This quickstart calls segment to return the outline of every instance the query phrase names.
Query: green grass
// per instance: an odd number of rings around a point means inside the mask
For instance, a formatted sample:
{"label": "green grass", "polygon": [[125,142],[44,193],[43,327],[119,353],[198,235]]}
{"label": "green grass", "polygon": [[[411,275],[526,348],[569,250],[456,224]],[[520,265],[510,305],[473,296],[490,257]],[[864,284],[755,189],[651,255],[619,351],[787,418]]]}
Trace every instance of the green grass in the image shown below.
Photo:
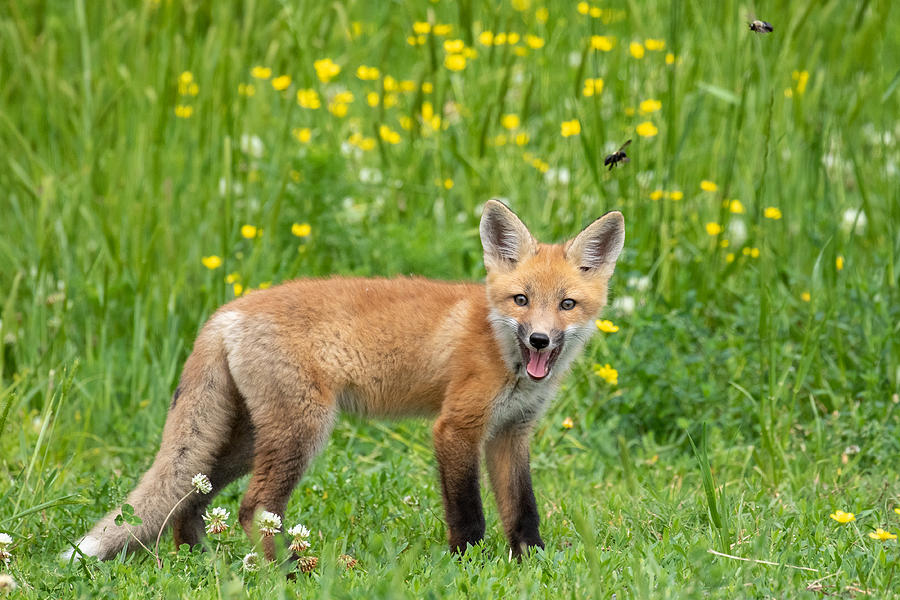
{"label": "green grass", "polygon": [[[0,527],[14,538],[8,566],[22,597],[527,597],[616,598],[896,596],[898,543],[868,538],[877,526],[900,534],[900,403],[900,272],[900,127],[900,18],[887,0],[765,3],[753,7],[776,31],[761,37],[747,31],[745,9],[728,2],[611,2],[612,23],[578,13],[576,2],[475,2],[138,2],[133,1],[4,3],[0,15]],[[448,554],[428,423],[341,420],[327,449],[295,490],[285,522],[309,525],[319,568],[291,583],[273,566],[247,574],[239,566],[252,544],[235,529],[202,553],[179,551],[163,537],[163,569],[145,552],[105,563],[61,564],[54,558],[129,492],[152,459],[180,370],[203,319],[235,294],[224,276],[236,272],[244,289],[301,276],[407,274],[472,281],[483,276],[477,228],[480,203],[502,195],[542,239],[563,239],[609,209],[624,211],[628,236],[606,314],[621,330],[596,337],[535,433],[533,475],[547,549],[521,564],[510,563],[492,500],[486,498],[488,532],[484,545],[458,560]],[[478,51],[461,72],[447,70],[441,36],[409,46],[415,20],[452,24],[451,35]],[[362,81],[354,75],[362,63],[413,86],[390,107],[367,105],[366,93],[387,94],[384,81]],[[519,57],[509,45],[485,47],[477,41],[482,29],[538,35],[546,44]],[[284,94],[249,74],[256,64],[293,78]],[[630,163],[607,173],[602,158],[630,137]],[[343,68],[331,83],[319,83],[312,63],[328,56]],[[356,96],[342,119],[326,110],[332,96],[346,89]],[[666,48],[632,58],[628,42],[664,39]],[[321,109],[303,109],[294,98],[301,87],[319,90]],[[236,514],[245,479],[214,501]],[[620,373],[615,386],[593,374],[593,365],[610,363]],[[589,50],[591,34],[617,38],[610,52]],[[426,101],[444,120],[436,132],[420,117]],[[604,78],[602,94],[583,98],[584,78]],[[179,95],[178,79],[190,70],[198,95]],[[856,513],[856,521],[842,526],[828,517],[836,508]],[[353,133],[376,141],[366,152],[347,145]],[[579,119],[581,135],[563,138],[561,122]],[[359,567],[346,572],[336,564],[342,552],[358,558]],[[655,137],[639,137],[634,128],[648,120],[659,129]],[[520,115],[519,132],[500,126],[502,114]],[[662,110],[641,116],[640,101],[659,99]],[[397,145],[379,138],[382,124],[401,135]],[[292,236],[292,223],[310,223],[310,237]],[[264,229],[256,240],[240,236],[245,223]],[[224,266],[210,271],[200,261],[218,255]],[[294,128],[310,128],[308,144],[294,139]],[[735,215],[723,203],[734,198],[745,208]],[[239,83],[256,85],[253,97],[239,94]],[[779,221],[764,217],[766,206],[782,210]],[[191,106],[190,118],[175,117],[177,105]],[[706,223],[721,224],[722,234],[708,236]],[[718,191],[701,191],[700,180],[714,181]],[[844,218],[862,212],[855,232]],[[716,556],[709,550],[776,565]]]}

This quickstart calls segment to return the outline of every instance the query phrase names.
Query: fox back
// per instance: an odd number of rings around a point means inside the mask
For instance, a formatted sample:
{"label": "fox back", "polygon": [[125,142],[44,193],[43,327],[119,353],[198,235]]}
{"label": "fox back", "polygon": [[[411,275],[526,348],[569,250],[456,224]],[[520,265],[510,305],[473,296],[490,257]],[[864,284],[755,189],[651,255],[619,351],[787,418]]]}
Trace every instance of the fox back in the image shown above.
{"label": "fox back", "polygon": [[[296,280],[233,300],[218,310],[202,328],[174,394],[156,460],[128,498],[142,524],[114,526],[115,511],[99,522],[77,545],[78,552],[106,559],[120,552],[133,537],[147,544],[171,522],[176,543],[198,544],[203,537],[203,513],[215,493],[247,471],[253,473],[239,512],[239,521],[251,537],[257,538],[256,516],[263,510],[283,516],[290,494],[315,455],[324,447],[340,411],[379,417],[436,416],[433,435],[451,549],[461,551],[483,538],[485,525],[479,487],[480,460],[484,457],[512,554],[543,545],[538,530],[538,512],[531,485],[528,450],[533,425],[544,412],[566,370],[594,331],[593,321],[606,302],[608,283],[624,242],[624,220],[619,212],[608,213],[564,245],[540,245],[517,216],[499,201],[486,202],[480,229],[487,275],[486,284],[436,282],[418,278],[372,279],[339,278]],[[213,490],[208,494],[192,493],[191,478],[196,473],[208,474]],[[275,537],[266,534],[261,540],[267,559],[275,559]]]}

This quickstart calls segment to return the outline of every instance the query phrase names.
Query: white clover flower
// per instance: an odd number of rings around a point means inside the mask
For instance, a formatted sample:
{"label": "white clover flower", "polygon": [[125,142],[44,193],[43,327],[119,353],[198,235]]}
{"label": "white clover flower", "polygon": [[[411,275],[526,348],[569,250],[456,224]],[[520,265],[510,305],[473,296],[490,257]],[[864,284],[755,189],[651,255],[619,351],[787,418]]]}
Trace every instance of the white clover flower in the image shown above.
{"label": "white clover flower", "polygon": [[209,494],[212,490],[212,485],[208,477],[204,474],[198,473],[192,478],[191,482],[193,487],[200,493],[205,494]]}
{"label": "white clover flower", "polygon": [[273,536],[281,530],[282,520],[280,516],[268,511],[262,511],[257,518],[257,525],[261,534],[265,536]]}
{"label": "white clover flower", "polygon": [[863,233],[867,224],[867,218],[866,214],[861,208],[859,209],[847,208],[842,215],[842,228],[847,232],[851,232],[857,234]]}
{"label": "white clover flower", "polygon": [[0,593],[10,592],[15,590],[17,588],[17,584],[11,576],[7,574],[0,574]]}
{"label": "white clover flower", "polygon": [[727,230],[728,231],[727,235],[733,245],[740,246],[747,239],[748,233],[746,224],[740,219],[732,219],[729,223]]}
{"label": "white clover flower", "polygon": [[242,568],[246,571],[251,572],[259,570],[259,555],[255,552],[251,552],[243,557],[242,562]]}
{"label": "white clover flower", "polygon": [[8,562],[11,558],[11,554],[7,548],[12,542],[12,537],[5,533],[0,533],[0,562]]}
{"label": "white clover flower", "polygon": [[636,304],[635,299],[631,296],[621,296],[613,301],[612,308],[621,314],[629,315],[634,312]]}
{"label": "white clover flower", "polygon": [[207,510],[202,517],[206,524],[206,532],[211,535],[221,533],[227,530],[227,524],[226,522],[230,515],[230,513],[225,509],[221,507],[216,507],[211,510]]}
{"label": "white clover flower", "polygon": [[240,147],[242,152],[256,158],[260,158],[264,154],[265,148],[264,144],[258,135],[253,135],[243,134],[240,139]]}
{"label": "white clover flower", "polygon": [[304,539],[310,537],[310,532],[306,527],[301,524],[298,524],[287,530],[287,533],[293,537],[289,548],[294,552],[299,553],[303,552],[310,547],[310,543]]}

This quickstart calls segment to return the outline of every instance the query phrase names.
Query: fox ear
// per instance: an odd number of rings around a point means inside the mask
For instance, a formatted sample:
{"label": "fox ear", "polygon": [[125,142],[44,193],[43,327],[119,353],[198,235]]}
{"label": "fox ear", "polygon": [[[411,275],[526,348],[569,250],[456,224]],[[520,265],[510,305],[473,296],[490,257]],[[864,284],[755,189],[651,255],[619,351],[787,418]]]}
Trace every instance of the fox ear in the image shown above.
{"label": "fox ear", "polygon": [[495,199],[490,199],[485,204],[480,224],[480,235],[484,251],[484,259],[485,265],[488,270],[496,268],[503,269],[512,267],[521,260],[533,254],[536,248],[536,242],[524,224],[512,211],[499,201]]}
{"label": "fox ear", "polygon": [[574,265],[589,273],[601,273],[608,277],[612,275],[616,261],[622,251],[624,244],[625,231],[623,215],[617,211],[613,211],[596,220],[589,225],[577,236],[566,244],[565,249],[566,258]]}

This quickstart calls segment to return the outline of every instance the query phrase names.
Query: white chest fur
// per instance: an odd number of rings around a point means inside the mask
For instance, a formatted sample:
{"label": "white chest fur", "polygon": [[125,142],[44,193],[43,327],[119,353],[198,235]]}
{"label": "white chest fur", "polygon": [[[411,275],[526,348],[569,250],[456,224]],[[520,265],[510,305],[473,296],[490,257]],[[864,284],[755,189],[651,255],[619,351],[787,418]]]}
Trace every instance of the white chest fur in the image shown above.
{"label": "white chest fur", "polygon": [[514,383],[506,386],[494,400],[488,428],[488,437],[492,437],[508,428],[521,426],[538,420],[546,410],[550,400],[556,392],[556,386],[550,382],[533,382],[523,379],[519,379]]}

